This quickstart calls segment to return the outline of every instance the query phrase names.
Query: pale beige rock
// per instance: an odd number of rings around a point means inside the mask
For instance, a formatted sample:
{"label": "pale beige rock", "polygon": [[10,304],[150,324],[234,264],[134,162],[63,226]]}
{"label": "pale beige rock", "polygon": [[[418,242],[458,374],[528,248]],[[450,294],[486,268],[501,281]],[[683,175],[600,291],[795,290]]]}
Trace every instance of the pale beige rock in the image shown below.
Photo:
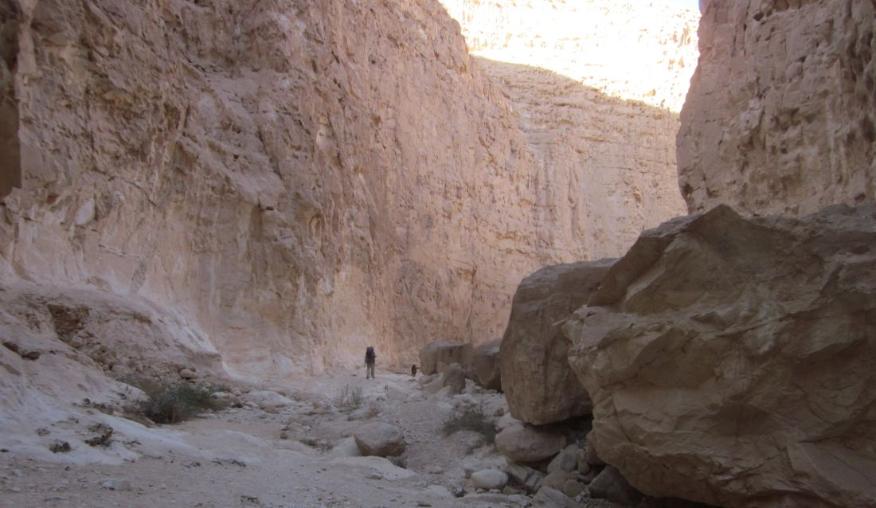
{"label": "pale beige rock", "polygon": [[400,455],[404,451],[406,444],[401,430],[397,427],[393,425],[381,422],[371,422],[359,427],[354,434],[355,441],[362,455],[383,457]]}
{"label": "pale beige rock", "polygon": [[700,59],[681,117],[682,126],[678,138],[678,163],[683,194],[692,212],[704,211],[722,202],[742,211],[755,214],[780,213],[795,215],[812,213],[828,205],[876,200],[876,54],[876,5],[867,1],[828,0],[818,1],[769,1],[749,2],[708,2],[700,27]]}
{"label": "pale beige rock", "polygon": [[876,382],[871,374],[876,347],[876,206],[836,206],[806,218],[743,218],[724,206],[702,215],[679,219],[644,234],[630,252],[614,265],[590,300],[563,329],[574,342],[569,361],[594,400],[594,442],[600,458],[616,467],[633,486],[651,496],[683,498],[723,506],[833,505],[866,506],[876,504],[876,488],[869,478],[876,467],[876,429],[870,409],[876,404]]}
{"label": "pale beige rock", "polygon": [[458,394],[462,392],[465,387],[466,375],[465,371],[458,363],[450,364],[445,371],[442,378],[442,386],[448,388],[450,394]]}
{"label": "pale beige rock", "polygon": [[587,394],[567,362],[569,341],[561,332],[560,326],[577,308],[586,303],[612,264],[613,260],[596,261],[546,267],[526,277],[521,283],[514,297],[510,320],[501,344],[500,355],[501,382],[511,413],[515,418],[531,424],[546,424],[589,413],[591,408]]}
{"label": "pale beige rock", "polygon": [[455,364],[465,366],[470,365],[472,349],[472,345],[467,343],[443,341],[435,341],[421,349],[419,355],[421,372],[425,375],[429,375],[437,373],[443,373],[450,365]]}
{"label": "pale beige rock", "polygon": [[565,445],[565,438],[560,434],[545,430],[535,428],[531,426],[518,424],[507,427],[496,435],[495,443],[498,451],[514,462],[527,463],[536,462],[550,458],[557,454]]}
{"label": "pale beige rock", "polygon": [[485,388],[495,390],[501,390],[501,376],[499,360],[499,354],[501,341],[498,340],[476,347],[472,353],[470,372],[473,378],[476,382]]}
{"label": "pale beige rock", "polygon": [[[358,365],[367,344],[378,348],[380,365],[411,365],[420,347],[433,336],[472,341],[498,336],[507,322],[510,299],[520,277],[542,264],[587,257],[584,249],[558,250],[545,232],[566,230],[560,219],[544,211],[570,206],[560,198],[541,199],[537,165],[507,101],[480,73],[468,55],[458,27],[437,2],[426,0],[399,3],[259,1],[174,2],[161,4],[98,0],[87,2],[9,0],[0,23],[4,43],[0,71],[0,284],[13,284],[22,279],[49,286],[84,289],[151,302],[199,337],[208,337],[231,375],[258,380],[319,372],[332,365]],[[571,231],[564,242],[575,244]]]}

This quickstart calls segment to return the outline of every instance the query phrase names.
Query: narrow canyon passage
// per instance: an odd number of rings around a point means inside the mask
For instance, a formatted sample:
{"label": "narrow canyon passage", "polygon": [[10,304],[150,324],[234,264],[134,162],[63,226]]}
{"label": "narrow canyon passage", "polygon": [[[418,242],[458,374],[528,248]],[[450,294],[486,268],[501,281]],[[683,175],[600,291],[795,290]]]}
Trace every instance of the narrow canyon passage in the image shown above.
{"label": "narrow canyon passage", "polygon": [[856,0],[734,2],[639,0],[197,0],[0,0],[0,506],[383,507],[423,506],[657,508],[812,506],[876,506],[876,377],[876,146],[874,106],[876,3]]}

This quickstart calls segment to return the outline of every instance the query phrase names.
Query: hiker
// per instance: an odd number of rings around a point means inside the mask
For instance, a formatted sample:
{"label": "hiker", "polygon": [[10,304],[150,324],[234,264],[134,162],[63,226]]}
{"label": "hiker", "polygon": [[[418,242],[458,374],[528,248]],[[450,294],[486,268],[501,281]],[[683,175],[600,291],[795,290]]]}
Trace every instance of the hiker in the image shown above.
{"label": "hiker", "polygon": [[411,367],[411,376],[414,377],[416,376],[417,372],[418,369],[416,364],[413,364]]}
{"label": "hiker", "polygon": [[375,377],[374,371],[376,356],[373,346],[367,346],[365,355],[366,375],[366,379],[373,378]]}

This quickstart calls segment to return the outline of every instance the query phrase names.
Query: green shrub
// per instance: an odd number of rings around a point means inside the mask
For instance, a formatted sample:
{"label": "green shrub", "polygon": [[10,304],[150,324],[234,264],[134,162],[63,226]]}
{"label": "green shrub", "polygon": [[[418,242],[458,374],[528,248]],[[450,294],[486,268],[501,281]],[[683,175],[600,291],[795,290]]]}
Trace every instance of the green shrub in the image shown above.
{"label": "green shrub", "polygon": [[141,404],[140,409],[143,415],[152,421],[159,424],[178,423],[196,416],[206,410],[215,410],[223,408],[223,403],[212,398],[213,392],[210,388],[184,383],[165,385],[154,385],[142,388],[149,398]]}
{"label": "green shrub", "polygon": [[458,431],[467,430],[476,432],[484,436],[485,440],[489,443],[495,442],[496,431],[495,427],[491,421],[484,415],[482,409],[477,407],[467,407],[462,413],[456,414],[444,422],[442,430],[446,437]]}

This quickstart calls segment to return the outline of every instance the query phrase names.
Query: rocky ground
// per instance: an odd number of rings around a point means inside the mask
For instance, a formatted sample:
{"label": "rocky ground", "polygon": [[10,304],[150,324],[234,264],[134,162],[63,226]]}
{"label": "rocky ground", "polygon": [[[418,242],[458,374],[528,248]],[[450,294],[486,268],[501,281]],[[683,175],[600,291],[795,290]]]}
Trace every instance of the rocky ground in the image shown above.
{"label": "rocky ground", "polygon": [[[219,396],[230,400],[231,408],[205,414],[181,424],[149,427],[92,409],[89,415],[105,422],[114,432],[107,442],[93,447],[74,440],[70,451],[23,454],[6,449],[0,455],[0,506],[195,506],[529,506],[534,502],[522,486],[488,490],[475,487],[470,475],[482,470],[502,471],[508,467],[507,459],[480,433],[464,430],[445,436],[443,422],[468,408],[477,408],[490,424],[508,425],[507,407],[502,394],[475,386],[469,379],[463,392],[453,395],[450,387],[442,387],[442,378],[380,372],[376,380],[364,380],[364,370],[298,381],[264,391],[233,388]],[[353,435],[371,422],[383,422],[400,428],[407,446],[400,457],[361,457]],[[47,447],[64,435],[63,428],[79,424],[75,415],[60,415],[60,421],[34,430],[33,445]]]}

